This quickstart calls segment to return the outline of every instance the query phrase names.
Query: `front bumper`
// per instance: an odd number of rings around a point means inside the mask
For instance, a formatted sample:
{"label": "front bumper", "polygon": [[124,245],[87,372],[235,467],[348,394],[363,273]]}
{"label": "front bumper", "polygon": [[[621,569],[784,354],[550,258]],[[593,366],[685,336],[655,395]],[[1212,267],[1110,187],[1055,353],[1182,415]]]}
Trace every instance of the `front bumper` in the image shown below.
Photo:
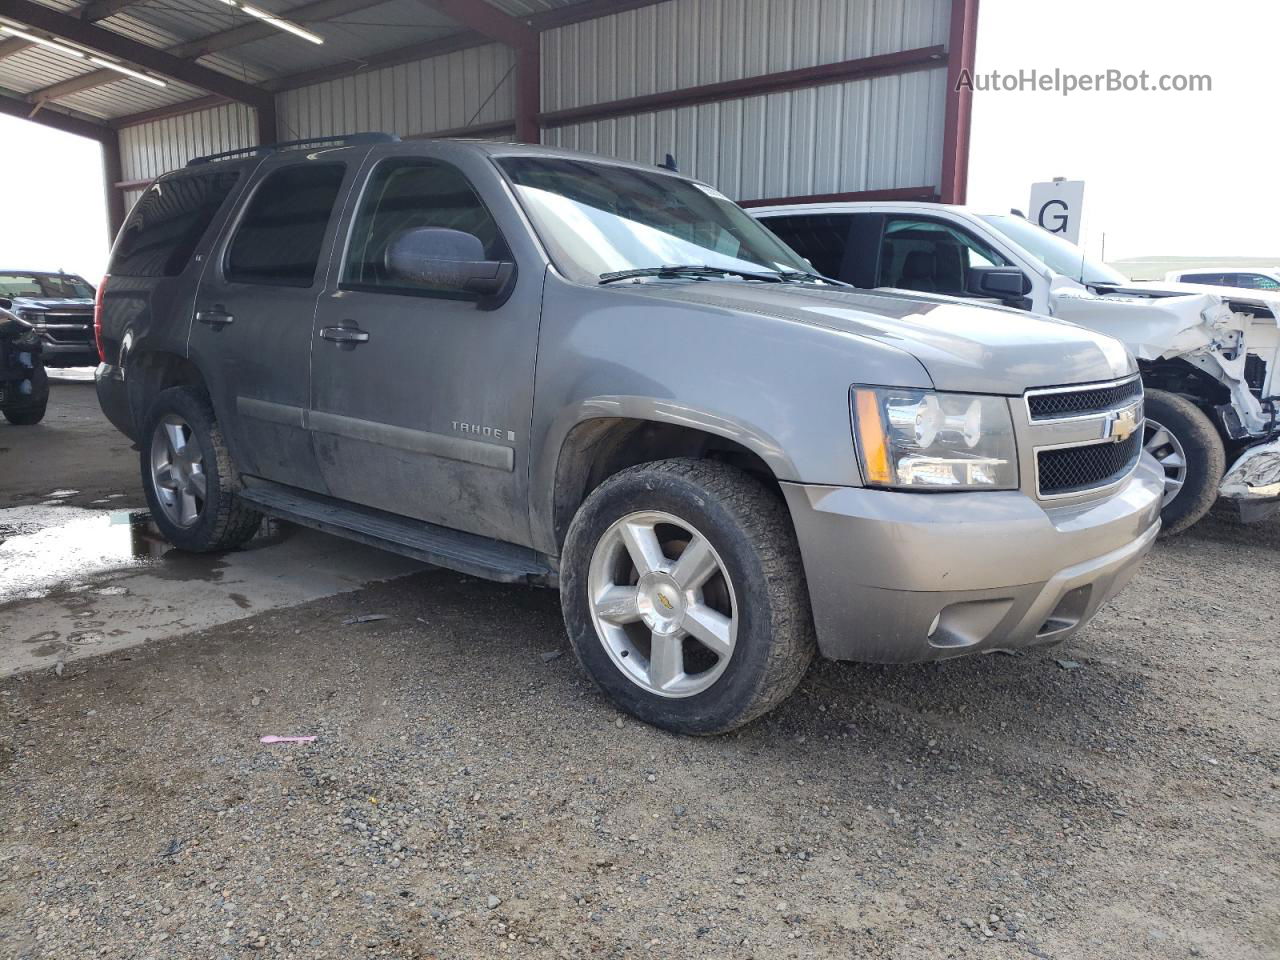
{"label": "front bumper", "polygon": [[1021,492],[900,493],[859,488],[783,484],[801,548],[821,652],[829,658],[888,663],[936,660],[973,652],[1056,643],[1078,632],[1130,579],[1158,536],[1164,472],[1145,454],[1131,477],[1109,497],[1082,505],[1045,508]]}
{"label": "front bumper", "polygon": [[99,360],[95,344],[71,343],[58,342],[43,336],[42,340],[43,348],[42,353],[46,367],[69,367],[96,366]]}

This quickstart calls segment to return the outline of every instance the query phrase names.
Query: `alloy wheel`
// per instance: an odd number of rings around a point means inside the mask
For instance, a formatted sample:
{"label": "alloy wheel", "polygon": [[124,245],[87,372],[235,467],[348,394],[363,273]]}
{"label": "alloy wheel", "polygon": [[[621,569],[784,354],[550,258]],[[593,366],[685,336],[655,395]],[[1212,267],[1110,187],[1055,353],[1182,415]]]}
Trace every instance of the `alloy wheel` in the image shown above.
{"label": "alloy wheel", "polygon": [[1154,456],[1164,470],[1164,491],[1162,507],[1167,507],[1176,497],[1186,483],[1188,471],[1187,460],[1183,446],[1174,434],[1161,424],[1147,416],[1145,427],[1144,444],[1146,451]]}
{"label": "alloy wheel", "polygon": [[651,694],[672,698],[691,697],[709,688],[724,673],[734,653],[738,624],[738,610],[732,582],[723,562],[706,537],[687,521],[660,511],[644,511],[626,515],[610,526],[595,546],[589,569],[587,586],[595,632],[616,666],[633,682]]}
{"label": "alloy wheel", "polygon": [[168,520],[180,527],[191,527],[198,521],[205,505],[207,493],[207,477],[204,471],[203,454],[189,424],[177,414],[168,414],[158,424],[152,438],[151,449],[151,476],[157,500]]}

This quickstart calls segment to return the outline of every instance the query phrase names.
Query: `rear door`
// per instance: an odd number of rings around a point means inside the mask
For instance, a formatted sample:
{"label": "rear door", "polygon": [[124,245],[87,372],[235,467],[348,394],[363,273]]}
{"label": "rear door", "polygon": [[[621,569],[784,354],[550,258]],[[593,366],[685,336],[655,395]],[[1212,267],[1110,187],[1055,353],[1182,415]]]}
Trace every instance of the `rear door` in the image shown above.
{"label": "rear door", "polygon": [[207,377],[220,421],[238,467],[244,473],[319,492],[325,489],[305,421],[308,392],[312,325],[317,296],[324,282],[322,264],[335,232],[334,219],[368,148],[358,148],[285,155],[264,164],[237,216],[212,255],[198,291],[190,341],[190,355]]}
{"label": "rear door", "polygon": [[[105,362],[118,372],[130,363],[130,351],[186,352],[197,287],[213,243],[248,174],[245,164],[228,164],[188,169],[162,178],[147,188],[134,206],[114,242],[109,268],[109,279],[102,291],[103,323],[100,333]],[[143,417],[144,411],[134,410],[134,417]]]}
{"label": "rear door", "polygon": [[[528,256],[520,222],[491,166],[459,155],[456,163],[423,155],[419,146],[401,155],[380,155],[345,221],[346,246],[336,253],[330,281],[320,298],[315,319],[310,423],[327,489],[342,499],[505,541],[528,544],[529,431],[542,285],[542,263]],[[484,309],[471,294],[444,285],[398,280],[386,271],[386,248],[402,231],[423,227],[450,228],[478,236],[489,260],[520,260],[513,293],[500,307]],[[523,259],[513,257],[512,246],[524,250]]]}

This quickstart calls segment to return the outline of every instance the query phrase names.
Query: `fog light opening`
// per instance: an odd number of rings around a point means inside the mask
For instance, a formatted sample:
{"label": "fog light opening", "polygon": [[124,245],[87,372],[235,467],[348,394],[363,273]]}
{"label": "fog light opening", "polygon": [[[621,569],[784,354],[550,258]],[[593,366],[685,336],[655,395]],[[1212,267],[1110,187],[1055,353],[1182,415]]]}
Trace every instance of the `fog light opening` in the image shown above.
{"label": "fog light opening", "polygon": [[979,600],[958,602],[945,607],[935,619],[928,638],[929,644],[935,648],[952,649],[976,646],[991,637],[1008,615],[1013,603],[1011,598],[991,598]]}
{"label": "fog light opening", "polygon": [[1036,639],[1046,639],[1073,629],[1079,626],[1087,610],[1092,591],[1091,584],[1074,589],[1065,594],[1050,615],[1036,633]]}

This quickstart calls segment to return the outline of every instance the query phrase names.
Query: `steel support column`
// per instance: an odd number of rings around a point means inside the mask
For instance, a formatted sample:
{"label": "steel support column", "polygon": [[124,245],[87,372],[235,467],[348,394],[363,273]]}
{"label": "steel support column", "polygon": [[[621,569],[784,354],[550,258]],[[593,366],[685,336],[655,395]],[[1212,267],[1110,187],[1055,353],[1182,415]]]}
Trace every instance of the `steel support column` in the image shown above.
{"label": "steel support column", "polygon": [[126,214],[123,191],[115,186],[122,178],[122,167],[118,133],[113,130],[107,130],[100,141],[103,153],[103,170],[108,229],[108,243],[113,242],[123,223]]}
{"label": "steel support column", "polygon": [[942,203],[961,204],[966,203],[972,115],[972,89],[961,89],[961,80],[966,69],[971,75],[975,67],[979,0],[952,0],[950,35],[948,48],[947,93],[944,130],[943,165],[941,183]]}

